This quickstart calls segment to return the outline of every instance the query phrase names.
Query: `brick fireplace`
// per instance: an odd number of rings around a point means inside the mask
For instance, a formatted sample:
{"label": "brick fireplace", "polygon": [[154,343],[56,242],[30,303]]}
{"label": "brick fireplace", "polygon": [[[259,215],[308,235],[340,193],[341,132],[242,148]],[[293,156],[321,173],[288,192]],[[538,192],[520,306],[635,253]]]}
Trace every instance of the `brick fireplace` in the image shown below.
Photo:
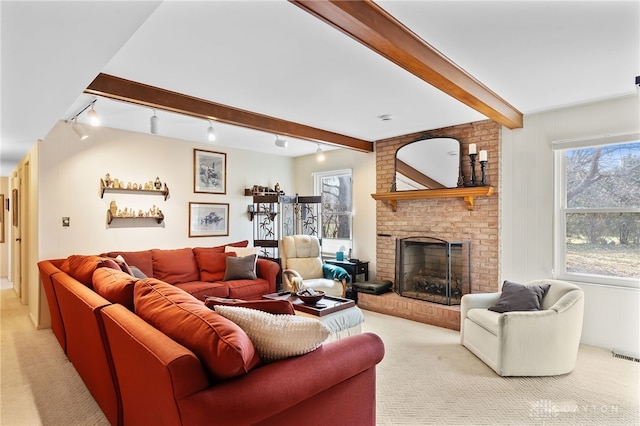
{"label": "brick fireplace", "polygon": [[[467,210],[461,198],[450,198],[404,200],[398,201],[396,212],[380,201],[376,202],[377,230],[376,279],[388,279],[395,283],[396,240],[416,235],[427,235],[451,241],[470,241],[471,263],[471,293],[498,291],[498,229],[499,197],[495,193],[492,197],[476,197],[473,211]],[[393,291],[380,296],[364,294],[359,294],[359,304],[362,308],[457,330],[459,329],[459,306],[450,306],[402,297]],[[467,154],[469,144],[475,143],[478,149],[488,150],[487,183],[497,188],[499,176],[500,125],[490,120],[476,122],[429,131],[431,137],[450,137],[461,141],[462,171],[466,181],[471,173]],[[422,136],[424,132],[376,141],[376,193],[388,192],[393,182],[395,152],[401,146]]]}

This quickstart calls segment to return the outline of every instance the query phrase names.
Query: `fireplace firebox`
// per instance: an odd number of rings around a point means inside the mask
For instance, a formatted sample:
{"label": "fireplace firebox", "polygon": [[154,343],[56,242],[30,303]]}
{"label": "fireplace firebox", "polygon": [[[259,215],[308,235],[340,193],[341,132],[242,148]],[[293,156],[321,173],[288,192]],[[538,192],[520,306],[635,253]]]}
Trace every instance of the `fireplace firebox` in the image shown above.
{"label": "fireplace firebox", "polygon": [[471,286],[470,255],[470,241],[459,241],[453,242],[433,237],[408,237],[396,240],[396,292],[402,296],[447,305],[459,305],[464,294],[470,293]]}

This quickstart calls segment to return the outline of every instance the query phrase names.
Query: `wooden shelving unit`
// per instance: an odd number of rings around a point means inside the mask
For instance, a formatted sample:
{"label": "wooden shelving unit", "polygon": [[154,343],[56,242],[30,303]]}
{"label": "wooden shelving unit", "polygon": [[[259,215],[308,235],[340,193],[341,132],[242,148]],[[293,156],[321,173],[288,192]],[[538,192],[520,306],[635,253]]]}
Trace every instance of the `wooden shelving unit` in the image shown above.
{"label": "wooden shelving unit", "polygon": [[103,198],[105,192],[120,193],[136,193],[140,194],[142,193],[146,194],[159,195],[163,195],[165,202],[169,195],[169,191],[168,187],[165,182],[163,185],[163,189],[158,190],[154,189],[153,190],[141,189],[114,188],[106,186],[103,179],[100,179],[100,197]]}
{"label": "wooden shelving unit", "polygon": [[487,197],[493,195],[495,191],[494,186],[476,186],[474,187],[463,187],[457,188],[435,189],[391,192],[387,193],[379,193],[371,194],[372,198],[389,205],[394,213],[397,209],[397,201],[408,200],[438,198],[463,198],[468,210],[474,210],[474,197]]}
{"label": "wooden shelving unit", "polygon": [[113,220],[122,220],[126,219],[131,220],[153,220],[160,224],[164,221],[164,216],[161,212],[158,216],[113,216],[110,210],[107,210],[107,224],[111,224]]}

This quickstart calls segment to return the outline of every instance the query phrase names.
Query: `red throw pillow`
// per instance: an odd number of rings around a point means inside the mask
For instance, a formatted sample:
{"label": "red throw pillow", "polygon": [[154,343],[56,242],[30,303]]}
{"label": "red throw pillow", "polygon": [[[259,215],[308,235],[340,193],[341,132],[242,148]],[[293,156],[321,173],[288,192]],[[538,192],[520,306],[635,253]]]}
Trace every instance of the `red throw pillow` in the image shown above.
{"label": "red throw pillow", "polygon": [[94,255],[71,255],[63,263],[62,270],[78,281],[92,288],[92,277],[95,270],[101,267],[108,267],[116,270],[120,270],[119,265],[114,260],[107,257],[103,257]]}
{"label": "red throw pillow", "polygon": [[242,241],[226,244],[225,245],[225,246],[240,247],[248,247],[249,242],[248,240],[244,240]]}
{"label": "red throw pillow", "polygon": [[246,240],[242,240],[244,241],[240,241],[223,245],[219,246],[209,247],[194,248],[193,250],[205,250],[214,252],[219,253],[224,253],[225,251],[225,247],[227,246],[238,247],[247,247],[250,241]]}
{"label": "red throw pillow", "polygon": [[196,354],[208,370],[213,378],[225,379],[245,374],[260,363],[260,358],[247,334],[236,324],[207,308],[203,303],[179,288],[152,278],[136,282],[134,289],[134,304],[136,314],[147,322]]}
{"label": "red throw pillow", "polygon": [[101,296],[113,303],[119,303],[131,310],[134,309],[133,297],[134,285],[138,279],[127,273],[110,268],[97,268],[93,274],[92,281],[94,290]]}
{"label": "red throw pillow", "polygon": [[295,311],[291,302],[287,300],[250,300],[248,301],[236,299],[228,299],[208,296],[210,297],[205,297],[205,305],[212,310],[216,306],[220,305],[227,306],[245,307],[246,308],[255,309],[274,314],[286,314],[295,315]]}
{"label": "red throw pillow", "polygon": [[195,248],[193,249],[200,274],[200,280],[209,282],[222,281],[224,277],[226,268],[226,258],[230,256],[235,256],[235,253],[229,252],[231,253],[218,252],[213,248]]}

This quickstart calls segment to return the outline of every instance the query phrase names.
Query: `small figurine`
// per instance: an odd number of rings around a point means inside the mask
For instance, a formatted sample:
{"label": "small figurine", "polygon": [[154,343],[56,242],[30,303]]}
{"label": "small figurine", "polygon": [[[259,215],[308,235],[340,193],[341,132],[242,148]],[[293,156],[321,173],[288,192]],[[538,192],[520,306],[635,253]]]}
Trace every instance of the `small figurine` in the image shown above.
{"label": "small figurine", "polygon": [[110,212],[112,216],[116,216],[118,211],[115,199],[110,202]]}
{"label": "small figurine", "polygon": [[154,184],[156,190],[160,190],[162,188],[162,184],[159,178],[160,177],[156,177]]}
{"label": "small figurine", "polygon": [[119,178],[118,180],[117,178],[113,180],[112,184],[114,189],[118,189],[120,186]]}
{"label": "small figurine", "polygon": [[275,192],[279,193],[280,191],[280,187],[279,183],[276,183],[276,184],[274,188]]}
{"label": "small figurine", "polygon": [[107,188],[111,187],[113,180],[111,178],[109,173],[108,172],[105,176],[104,183]]}
{"label": "small figurine", "polygon": [[132,186],[131,182],[128,182],[126,188],[127,189],[131,189],[132,187]]}

